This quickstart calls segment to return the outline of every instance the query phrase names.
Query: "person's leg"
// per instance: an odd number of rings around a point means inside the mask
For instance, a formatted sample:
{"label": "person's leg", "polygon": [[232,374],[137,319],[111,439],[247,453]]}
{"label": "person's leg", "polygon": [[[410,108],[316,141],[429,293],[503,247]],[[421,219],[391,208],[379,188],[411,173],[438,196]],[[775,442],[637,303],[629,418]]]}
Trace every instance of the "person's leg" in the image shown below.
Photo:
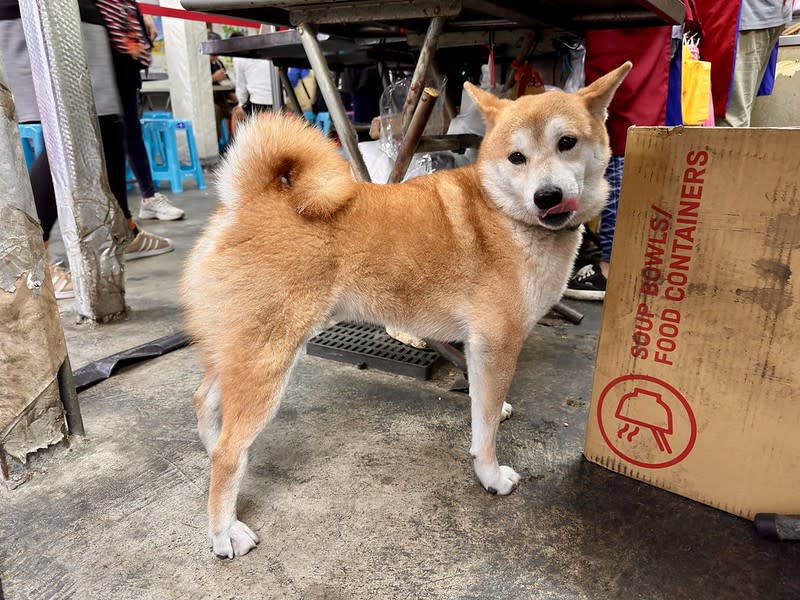
{"label": "person's leg", "polygon": [[45,149],[35,160],[29,172],[34,200],[38,216],[41,223],[45,245],[47,246],[51,230],[57,219],[57,203],[47,153]]}
{"label": "person's leg", "polygon": [[119,115],[106,115],[98,117],[103,147],[108,182],[112,193],[120,206],[131,230],[136,233],[136,226],[133,221],[127,198],[127,184],[125,174],[124,124]]}
{"label": "person's leg", "polygon": [[272,106],[267,104],[255,104],[251,103],[251,110],[252,114],[258,114],[264,112],[272,112]]}
{"label": "person's leg", "polygon": [[218,101],[216,94],[214,100],[214,104],[217,140],[219,140],[221,136],[222,128],[222,121],[224,117],[224,110],[222,106]]}
{"label": "person's leg", "polygon": [[[50,233],[58,217],[56,196],[46,148],[36,159],[32,165],[29,173],[34,201],[43,231],[44,250],[48,249]],[[48,268],[56,299],[66,299],[74,297],[74,290],[70,271],[58,262],[51,263],[48,257]]]}
{"label": "person's leg", "polygon": [[611,187],[608,201],[601,214],[601,220],[598,234],[602,251],[599,266],[604,277],[608,276],[611,253],[621,188],[624,165],[624,155],[617,155],[611,157],[605,176]]}
{"label": "person's leg", "polygon": [[[117,115],[99,117],[99,121],[109,184],[112,193],[122,209],[126,219],[132,222],[127,202],[127,191],[125,177],[125,161],[124,148],[122,140],[122,123]],[[34,199],[43,229],[44,239],[48,241],[50,231],[57,218],[56,198],[46,149],[33,164],[30,173],[31,183]]]}
{"label": "person's leg", "polygon": [[231,139],[234,137],[239,126],[242,123],[247,119],[248,115],[245,108],[240,106],[236,106],[232,111],[231,118]]}
{"label": "person's leg", "polygon": [[117,81],[124,112],[125,140],[125,146],[129,163],[137,179],[142,197],[139,212],[139,219],[175,220],[184,217],[184,211],[172,205],[164,195],[156,192],[152,177],[151,168],[144,143],[141,122],[139,116],[138,90],[135,86],[128,84],[123,84]]}
{"label": "person's leg", "polygon": [[[123,128],[120,118],[115,115],[99,117],[100,128],[109,185],[112,193],[122,209],[131,229],[135,229],[127,202],[127,190],[125,178],[125,159],[124,148],[122,140]],[[45,149],[32,166],[30,174],[34,199],[42,226],[45,242],[49,239],[50,231],[57,218],[56,198],[46,150]]]}
{"label": "person's leg", "polygon": [[129,163],[138,183],[143,198],[152,198],[155,194],[155,189],[152,178],[151,170],[144,143],[139,113],[138,90],[133,86],[118,86],[124,114],[125,128],[125,144]]}
{"label": "person's leg", "polygon": [[780,35],[783,27],[777,27],[768,29],[740,31],[738,37],[734,71],[728,105],[725,116],[716,120],[717,126],[738,127],[750,127],[750,119],[758,88],[765,72],[771,52]]}
{"label": "person's leg", "polygon": [[124,255],[126,260],[153,256],[174,250],[174,246],[170,240],[138,229],[132,217],[127,201],[127,184],[125,176],[125,162],[124,125],[120,116],[110,115],[99,118],[109,185],[127,220],[128,226],[136,237],[125,249]]}

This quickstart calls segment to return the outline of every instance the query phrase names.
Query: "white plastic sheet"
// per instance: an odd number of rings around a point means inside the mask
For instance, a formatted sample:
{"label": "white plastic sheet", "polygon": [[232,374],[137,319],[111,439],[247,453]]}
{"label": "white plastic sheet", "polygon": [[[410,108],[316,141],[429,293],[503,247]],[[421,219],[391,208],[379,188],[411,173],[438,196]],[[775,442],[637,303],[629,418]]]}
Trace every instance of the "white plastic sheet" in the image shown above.
{"label": "white plastic sheet", "polygon": [[92,86],[83,45],[77,3],[59,0],[30,0],[19,5],[30,58],[37,98],[57,201],[60,228],[72,271],[76,309],[81,318],[103,321],[125,313],[123,251],[130,235],[118,203],[113,197],[107,181],[97,118],[95,113]]}

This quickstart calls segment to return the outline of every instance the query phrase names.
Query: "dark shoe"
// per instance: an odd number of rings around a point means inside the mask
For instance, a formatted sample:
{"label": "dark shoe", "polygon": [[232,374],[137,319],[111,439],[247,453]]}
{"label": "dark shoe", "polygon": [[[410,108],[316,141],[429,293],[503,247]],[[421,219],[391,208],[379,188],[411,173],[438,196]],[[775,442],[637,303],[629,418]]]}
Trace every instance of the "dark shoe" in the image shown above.
{"label": "dark shoe", "polygon": [[607,281],[597,264],[590,264],[582,267],[575,273],[569,281],[567,289],[564,295],[568,299],[601,301],[604,299]]}
{"label": "dark shoe", "polygon": [[599,237],[585,225],[582,237],[582,242],[577,255],[574,265],[576,271],[587,265],[596,264],[602,259],[602,247]]}

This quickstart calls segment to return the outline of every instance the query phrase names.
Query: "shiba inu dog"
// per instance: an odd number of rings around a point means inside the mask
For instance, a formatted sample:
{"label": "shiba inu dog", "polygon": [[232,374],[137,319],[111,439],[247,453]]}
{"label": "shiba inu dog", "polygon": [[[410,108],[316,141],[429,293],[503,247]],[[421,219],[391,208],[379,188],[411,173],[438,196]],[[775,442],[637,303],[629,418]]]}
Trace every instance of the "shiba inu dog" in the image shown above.
{"label": "shiba inu dog", "polygon": [[504,400],[513,376],[519,351],[530,329],[563,295],[581,237],[580,225],[599,214],[609,191],[603,176],[610,154],[604,122],[610,100],[632,65],[628,62],[573,95],[555,91],[509,101],[465,84],[485,119],[487,130],[476,164],[391,185],[357,183],[333,144],[298,118],[263,113],[241,128],[218,174],[221,204],[189,258],[181,286],[189,330],[201,352],[206,374],[194,397],[200,437],[210,456],[209,531],[214,553],[231,558],[248,553],[259,542],[257,535],[237,518],[236,502],[251,443],[274,415],[293,364],[307,338],[330,319],[364,321],[389,326],[424,338],[465,341],[470,381],[472,431],[471,454],[478,481],[492,494],[509,495],[520,479],[511,467],[497,463],[495,440]]}

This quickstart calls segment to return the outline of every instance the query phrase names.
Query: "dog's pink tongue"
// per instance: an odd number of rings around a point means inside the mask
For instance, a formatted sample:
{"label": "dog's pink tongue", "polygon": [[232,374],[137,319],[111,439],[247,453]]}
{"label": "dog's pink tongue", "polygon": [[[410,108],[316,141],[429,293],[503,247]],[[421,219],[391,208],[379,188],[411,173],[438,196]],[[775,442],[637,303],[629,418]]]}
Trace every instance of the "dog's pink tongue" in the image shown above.
{"label": "dog's pink tongue", "polygon": [[546,210],[542,216],[542,217],[546,217],[551,214],[559,214],[578,210],[578,202],[576,198],[565,198],[561,203]]}

